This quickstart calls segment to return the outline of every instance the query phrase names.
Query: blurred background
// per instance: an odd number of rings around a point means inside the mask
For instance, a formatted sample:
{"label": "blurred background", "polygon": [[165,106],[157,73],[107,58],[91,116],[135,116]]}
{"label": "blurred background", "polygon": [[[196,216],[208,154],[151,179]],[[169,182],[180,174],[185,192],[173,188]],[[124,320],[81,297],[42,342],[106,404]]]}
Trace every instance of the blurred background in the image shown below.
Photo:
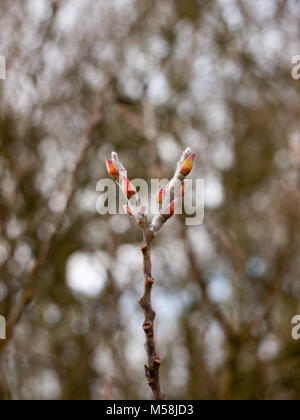
{"label": "blurred background", "polygon": [[170,178],[183,148],[189,146],[197,153],[192,178],[205,178],[205,222],[200,226],[185,227],[183,216],[173,217],[156,238],[153,253],[153,275],[156,280],[152,303],[157,313],[157,336],[159,352],[162,359],[161,381],[169,399],[298,399],[300,394],[300,343],[291,338],[291,318],[300,312],[299,254],[300,154],[299,113],[300,84],[291,77],[292,57],[300,53],[300,3],[296,0],[96,0],[35,0],[17,1],[1,0],[0,33],[0,54],[7,59],[7,79],[0,81],[0,311],[9,321],[8,339],[0,345],[0,399],[148,399],[152,396],[144,378],[146,355],[144,350],[143,315],[137,303],[143,289],[140,229],[126,216],[101,216],[96,212],[97,182],[107,176],[104,161],[113,149],[119,153],[132,178]]}

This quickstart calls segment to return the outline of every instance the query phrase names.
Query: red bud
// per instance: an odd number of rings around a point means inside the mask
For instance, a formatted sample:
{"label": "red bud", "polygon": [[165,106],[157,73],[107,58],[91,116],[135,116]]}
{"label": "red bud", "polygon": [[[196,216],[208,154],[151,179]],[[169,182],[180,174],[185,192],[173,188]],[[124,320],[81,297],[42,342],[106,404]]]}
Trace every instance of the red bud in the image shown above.
{"label": "red bud", "polygon": [[174,215],[175,209],[175,207],[177,200],[174,200],[164,209],[162,214],[163,216],[166,220],[170,218]]}
{"label": "red bud", "polygon": [[119,175],[119,171],[115,165],[108,159],[106,159],[106,163],[107,169],[109,176],[113,178],[116,181],[118,179]]}
{"label": "red bud", "polygon": [[160,204],[162,203],[165,193],[165,188],[163,185],[158,191],[156,195],[156,201]]}
{"label": "red bud", "polygon": [[136,190],[135,188],[126,176],[123,176],[123,190],[125,194],[126,197],[127,195],[127,199],[129,199],[134,195],[136,194]]}
{"label": "red bud", "polygon": [[180,173],[185,176],[189,175],[193,167],[193,163],[195,156],[195,154],[191,154],[185,161],[182,166],[180,172]]}

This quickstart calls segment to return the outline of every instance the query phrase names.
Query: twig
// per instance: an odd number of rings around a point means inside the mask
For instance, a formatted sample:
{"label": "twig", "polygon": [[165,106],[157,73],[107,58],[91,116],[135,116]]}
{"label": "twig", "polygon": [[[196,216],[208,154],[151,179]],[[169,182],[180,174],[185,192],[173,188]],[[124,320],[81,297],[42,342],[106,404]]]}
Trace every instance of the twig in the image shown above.
{"label": "twig", "polygon": [[148,365],[145,365],[145,374],[148,384],[151,389],[154,400],[165,400],[165,395],[161,389],[160,378],[160,367],[162,363],[157,350],[155,336],[155,328],[154,323],[156,315],[152,307],[152,289],[154,282],[152,275],[151,248],[154,237],[167,221],[174,214],[176,196],[180,193],[180,189],[185,178],[190,172],[192,168],[194,156],[191,149],[187,148],[183,153],[178,163],[174,176],[164,190],[164,194],[159,195],[160,212],[149,223],[143,209],[140,204],[140,200],[134,187],[128,179],[126,170],[121,162],[117,153],[113,152],[111,161],[106,161],[109,175],[112,177],[123,193],[127,202],[126,210],[129,216],[135,219],[143,234],[143,242],[141,249],[143,256],[144,292],[143,296],[139,299],[139,303],[144,313],[144,319],[143,328],[146,339],[145,348],[148,360]]}
{"label": "twig", "polygon": [[152,242],[154,238],[154,233],[150,231],[144,220],[140,220],[139,224],[143,233],[144,241],[143,245],[140,247],[143,255],[144,289],[144,293],[142,297],[139,301],[139,303],[144,313],[144,320],[143,327],[146,339],[145,348],[148,358],[148,366],[145,365],[145,375],[153,394],[153,398],[156,400],[162,400],[166,397],[161,390],[159,374],[161,363],[156,347],[154,328],[154,321],[157,314],[153,311],[151,299],[152,287],[154,283],[154,280],[152,276],[151,250]]}
{"label": "twig", "polygon": [[[166,188],[164,196],[165,196],[165,200],[163,200],[162,207],[164,207],[168,202],[172,202],[174,199],[178,190],[180,187],[186,176],[181,171],[182,167],[187,159],[190,158],[192,163],[194,156],[192,150],[188,148],[184,150],[178,163],[177,164],[177,168],[173,177],[170,181]],[[161,213],[153,218],[150,228],[150,230],[156,233],[160,230],[167,220]]]}

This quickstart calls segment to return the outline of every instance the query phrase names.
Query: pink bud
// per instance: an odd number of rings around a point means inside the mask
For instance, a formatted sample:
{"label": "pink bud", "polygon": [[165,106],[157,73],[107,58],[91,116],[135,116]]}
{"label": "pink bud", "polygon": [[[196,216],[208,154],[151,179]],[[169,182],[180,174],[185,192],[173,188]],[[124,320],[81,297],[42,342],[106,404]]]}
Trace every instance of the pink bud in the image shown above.
{"label": "pink bud", "polygon": [[170,218],[174,215],[175,210],[175,206],[178,200],[174,200],[163,210],[162,215],[166,220]]}
{"label": "pink bud", "polygon": [[106,159],[106,163],[107,169],[109,176],[113,178],[116,181],[118,179],[119,175],[119,171],[115,165],[108,159]]}
{"label": "pink bud", "polygon": [[182,166],[180,172],[182,175],[187,176],[191,171],[193,166],[193,162],[195,157],[195,154],[191,154],[185,161]]}
{"label": "pink bud", "polygon": [[158,191],[156,195],[156,200],[160,205],[163,201],[163,200],[165,193],[165,188],[163,185]]}
{"label": "pink bud", "polygon": [[123,176],[123,190],[128,200],[134,195],[136,194],[136,190],[135,188],[126,176]]}

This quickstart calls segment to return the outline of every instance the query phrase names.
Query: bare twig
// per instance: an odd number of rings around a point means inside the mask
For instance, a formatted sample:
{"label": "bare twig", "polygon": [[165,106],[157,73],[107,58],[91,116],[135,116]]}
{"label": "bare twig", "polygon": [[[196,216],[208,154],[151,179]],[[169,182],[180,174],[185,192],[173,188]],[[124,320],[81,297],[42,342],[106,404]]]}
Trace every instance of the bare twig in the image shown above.
{"label": "bare twig", "polygon": [[139,301],[139,303],[144,313],[144,320],[143,327],[146,339],[145,347],[148,358],[148,366],[145,365],[145,375],[152,392],[154,400],[163,400],[165,397],[161,389],[159,375],[161,363],[156,347],[154,328],[154,322],[156,315],[152,307],[151,296],[154,280],[152,276],[151,247],[154,236],[153,232],[150,231],[144,219],[139,222],[139,224],[143,232],[144,242],[141,248],[144,262],[143,266],[144,278],[144,293],[142,297]]}

